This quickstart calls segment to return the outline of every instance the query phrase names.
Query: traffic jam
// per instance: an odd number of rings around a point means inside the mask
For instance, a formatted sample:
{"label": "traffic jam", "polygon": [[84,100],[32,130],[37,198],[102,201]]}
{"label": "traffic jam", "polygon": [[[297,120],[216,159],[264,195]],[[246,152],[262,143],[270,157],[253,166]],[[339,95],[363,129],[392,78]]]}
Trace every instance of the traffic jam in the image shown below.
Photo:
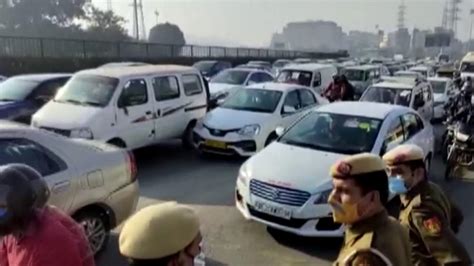
{"label": "traffic jam", "polygon": [[[381,157],[401,145],[414,144],[420,149],[424,168],[429,172],[436,154],[440,154],[446,167],[445,180],[473,180],[472,160],[473,150],[470,130],[472,86],[470,77],[474,76],[474,53],[469,53],[458,63],[434,59],[414,60],[383,58],[364,59],[352,58],[319,60],[310,58],[282,59],[273,62],[255,61],[233,67],[231,63],[223,61],[199,61],[192,66],[170,65],[155,65],[138,62],[116,62],[73,73],[28,74],[9,77],[0,83],[0,155],[0,165],[15,163],[25,164],[38,171],[45,180],[51,192],[48,203],[68,214],[83,227],[94,255],[98,254],[108,245],[111,232],[136,212],[140,194],[139,166],[133,153],[137,150],[168,141],[181,140],[183,148],[206,160],[210,156],[222,158],[241,157],[245,158],[235,178],[234,205],[244,219],[298,236],[343,238],[345,234],[345,223],[333,218],[334,205],[330,204],[334,181],[330,174],[333,165],[350,156],[367,153]],[[436,139],[434,126],[445,125],[441,139]],[[390,190],[387,200],[398,199],[398,192]],[[196,256],[195,264],[204,264],[203,256]]]}

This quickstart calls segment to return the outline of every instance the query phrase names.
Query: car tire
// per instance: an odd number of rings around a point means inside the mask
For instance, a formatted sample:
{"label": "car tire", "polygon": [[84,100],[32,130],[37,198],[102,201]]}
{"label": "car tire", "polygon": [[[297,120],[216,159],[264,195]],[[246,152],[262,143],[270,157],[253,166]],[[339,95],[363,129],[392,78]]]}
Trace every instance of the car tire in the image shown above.
{"label": "car tire", "polygon": [[125,149],[126,147],[126,146],[125,142],[120,139],[113,139],[107,142],[107,143],[111,145],[115,146],[119,148]]}
{"label": "car tire", "polygon": [[106,247],[108,243],[110,235],[110,230],[107,222],[107,218],[105,213],[93,210],[81,212],[74,216],[74,218],[83,228],[87,238],[88,238],[90,246],[94,256],[98,256]]}
{"label": "car tire", "polygon": [[190,122],[186,128],[184,133],[182,137],[182,144],[184,148],[188,150],[193,149],[194,145],[193,144],[193,130],[196,124],[196,121],[194,120]]}
{"label": "car tire", "polygon": [[278,138],[277,134],[274,132],[272,132],[269,136],[265,142],[265,147],[269,145],[273,142]]}

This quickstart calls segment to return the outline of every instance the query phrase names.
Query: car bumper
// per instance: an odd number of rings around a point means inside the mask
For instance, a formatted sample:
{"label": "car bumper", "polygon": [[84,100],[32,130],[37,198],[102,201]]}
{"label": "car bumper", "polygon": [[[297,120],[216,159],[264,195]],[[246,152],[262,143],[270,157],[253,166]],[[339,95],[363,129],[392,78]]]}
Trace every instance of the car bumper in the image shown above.
{"label": "car bumper", "polygon": [[225,136],[221,137],[211,135],[207,129],[203,128],[202,130],[194,130],[193,135],[193,142],[196,149],[202,152],[211,153],[230,156],[235,155],[246,157],[254,155],[257,151],[261,149],[263,145],[258,138],[253,138],[243,137],[234,132],[228,132]]}
{"label": "car bumper", "polygon": [[109,196],[105,201],[105,202],[113,211],[115,215],[115,227],[121,223],[125,220],[132,214],[135,212],[139,197],[139,188],[138,181],[136,181],[116,191]]}
{"label": "car bumper", "polygon": [[[237,208],[244,217],[245,219],[259,222],[273,228],[288,232],[296,235],[308,237],[342,237],[344,234],[344,228],[342,225],[334,223],[331,214],[329,205],[323,204],[318,206],[314,205],[306,208],[306,204],[299,208],[294,209],[294,213],[290,219],[281,218],[265,213],[256,210],[252,203],[252,198],[258,198],[259,201],[266,201],[263,199],[259,198],[254,195],[250,196],[247,189],[243,188],[239,180],[235,193],[235,203]],[[319,211],[313,213],[314,209],[319,209]],[[313,217],[307,217],[308,214]]]}

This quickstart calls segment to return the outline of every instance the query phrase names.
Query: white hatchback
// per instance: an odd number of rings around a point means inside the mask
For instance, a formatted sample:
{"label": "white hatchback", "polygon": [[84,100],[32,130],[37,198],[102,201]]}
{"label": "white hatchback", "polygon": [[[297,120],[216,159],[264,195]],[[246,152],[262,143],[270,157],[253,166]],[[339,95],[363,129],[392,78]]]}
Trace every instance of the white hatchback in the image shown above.
{"label": "white hatchback", "polygon": [[438,119],[444,118],[446,114],[444,107],[448,101],[450,97],[454,95],[456,90],[454,85],[452,79],[443,77],[433,77],[428,79],[428,81],[431,85],[433,90],[434,96],[434,111],[433,118]]}
{"label": "white hatchback", "polygon": [[434,141],[433,128],[412,109],[400,106],[365,102],[342,102],[325,105],[309,113],[293,125],[276,141],[259,153],[246,161],[241,168],[236,183],[235,202],[238,209],[246,219],[250,219],[281,230],[304,236],[340,237],[343,233],[343,226],[333,223],[330,206],[326,203],[333,185],[328,170],[337,160],[349,155],[364,152],[369,152],[382,155],[387,151],[402,143],[413,143],[421,146],[425,154],[428,167],[433,155]]}
{"label": "white hatchback", "polygon": [[230,155],[251,156],[263,148],[277,138],[276,128],[280,126],[287,127],[316,105],[327,103],[327,100],[317,95],[309,88],[293,84],[271,83],[262,83],[239,89],[226,100],[222,105],[208,113],[203,119],[196,124],[193,136],[195,146],[199,151]]}

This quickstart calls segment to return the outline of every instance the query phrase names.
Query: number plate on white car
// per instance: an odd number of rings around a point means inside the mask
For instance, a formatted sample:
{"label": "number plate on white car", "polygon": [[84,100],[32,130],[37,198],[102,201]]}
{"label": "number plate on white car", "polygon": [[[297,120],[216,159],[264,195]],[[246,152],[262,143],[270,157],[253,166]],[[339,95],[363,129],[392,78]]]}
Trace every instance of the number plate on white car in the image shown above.
{"label": "number plate on white car", "polygon": [[286,209],[286,208],[274,206],[263,202],[258,201],[254,201],[254,206],[257,211],[261,212],[289,220],[289,218],[290,220],[292,215],[291,210]]}

